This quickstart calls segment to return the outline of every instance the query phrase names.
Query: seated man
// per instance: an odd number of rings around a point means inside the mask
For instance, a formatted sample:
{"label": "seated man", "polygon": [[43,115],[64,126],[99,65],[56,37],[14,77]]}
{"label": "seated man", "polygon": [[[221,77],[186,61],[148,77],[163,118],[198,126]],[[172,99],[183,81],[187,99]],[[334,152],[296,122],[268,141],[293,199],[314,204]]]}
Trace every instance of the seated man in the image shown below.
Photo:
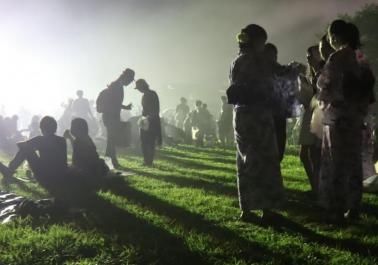
{"label": "seated man", "polygon": [[89,135],[88,125],[85,119],[79,118],[74,118],[71,123],[71,130],[65,130],[64,137],[70,140],[73,148],[72,161],[74,172],[79,174],[84,177],[94,178],[106,176],[109,170],[103,159],[100,158],[97,152],[96,147]]}
{"label": "seated man", "polygon": [[43,186],[48,189],[53,187],[57,187],[61,179],[66,175],[67,165],[67,151],[65,138],[55,135],[57,128],[57,123],[55,119],[46,115],[40,122],[40,127],[42,136],[38,136],[26,141],[17,143],[19,150],[12,161],[9,164],[8,168],[4,167],[1,171],[5,178],[10,178],[21,164],[26,160],[28,163],[37,181]]}

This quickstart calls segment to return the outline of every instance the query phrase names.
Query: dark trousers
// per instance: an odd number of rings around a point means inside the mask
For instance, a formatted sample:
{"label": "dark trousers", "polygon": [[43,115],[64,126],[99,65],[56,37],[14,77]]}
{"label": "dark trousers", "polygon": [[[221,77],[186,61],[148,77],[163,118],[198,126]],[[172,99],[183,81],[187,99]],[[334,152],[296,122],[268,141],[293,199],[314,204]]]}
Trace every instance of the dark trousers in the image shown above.
{"label": "dark trousers", "polygon": [[144,157],[144,163],[147,165],[152,165],[155,153],[156,137],[155,133],[153,131],[149,130],[140,130],[140,135],[142,152]]}
{"label": "dark trousers", "polygon": [[285,150],[286,142],[286,117],[274,116],[274,124],[276,132],[277,145],[278,149],[279,159],[281,162],[283,159]]}
{"label": "dark trousers", "polygon": [[107,133],[107,142],[105,156],[107,156],[113,159],[116,159],[116,147],[117,137],[117,133],[120,127],[119,124],[120,124],[120,120],[116,119],[106,118],[104,116],[103,120]]}

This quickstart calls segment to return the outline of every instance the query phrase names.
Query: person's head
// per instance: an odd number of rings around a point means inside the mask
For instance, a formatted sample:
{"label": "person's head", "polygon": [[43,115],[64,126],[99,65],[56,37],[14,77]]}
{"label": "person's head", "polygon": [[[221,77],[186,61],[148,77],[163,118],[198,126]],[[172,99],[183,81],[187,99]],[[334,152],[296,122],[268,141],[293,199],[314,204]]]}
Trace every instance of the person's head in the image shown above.
{"label": "person's head", "polygon": [[84,93],[82,90],[78,90],[76,93],[76,95],[80,98],[82,98]]}
{"label": "person's head", "polygon": [[41,119],[40,124],[40,129],[43,135],[48,136],[53,135],[56,133],[57,127],[57,123],[55,119],[53,117],[49,116],[45,116]]}
{"label": "person's head", "polygon": [[197,106],[195,107],[199,107],[198,108],[202,106],[202,102],[203,101],[197,100],[195,104]]}
{"label": "person's head", "polygon": [[143,79],[139,79],[135,82],[136,86],[135,89],[141,92],[142,93],[144,93],[149,90],[149,86],[147,82]]}
{"label": "person's head", "polygon": [[266,43],[264,49],[264,53],[267,59],[270,63],[277,63],[278,57],[278,50],[276,46],[274,44],[270,43]]}
{"label": "person's head", "polygon": [[319,50],[321,57],[323,61],[327,61],[330,55],[335,51],[330,44],[328,40],[327,34],[324,34],[319,43]]}
{"label": "person's head", "polygon": [[264,46],[267,39],[267,33],[264,28],[256,24],[250,24],[241,30],[241,32],[237,35],[237,39],[240,49],[251,49],[260,52],[264,50]]}
{"label": "person's head", "polygon": [[180,101],[182,104],[186,104],[187,103],[187,99],[185,97],[181,97],[180,100]]}
{"label": "person's head", "polygon": [[125,86],[129,85],[133,80],[134,82],[135,72],[131,69],[128,68],[123,71],[118,80],[123,84],[121,85],[125,85]]}
{"label": "person's head", "polygon": [[80,118],[76,118],[71,121],[71,126],[70,130],[72,135],[76,138],[79,138],[88,136],[89,132],[88,124],[85,119]]}
{"label": "person's head", "polygon": [[32,116],[31,122],[32,124],[37,123],[41,122],[40,121],[40,117],[37,115],[33,115],[35,116]]}
{"label": "person's head", "polygon": [[307,50],[307,56],[306,54],[308,64],[309,64],[311,68],[317,67],[321,64],[322,60],[321,55],[320,57],[319,46],[317,45],[316,45],[309,47]]}
{"label": "person's head", "polygon": [[336,50],[337,50],[345,46],[348,46],[353,49],[357,49],[361,46],[359,30],[358,29],[354,24],[350,23],[348,23],[343,20],[338,19],[332,22],[328,29],[328,36],[331,46]]}

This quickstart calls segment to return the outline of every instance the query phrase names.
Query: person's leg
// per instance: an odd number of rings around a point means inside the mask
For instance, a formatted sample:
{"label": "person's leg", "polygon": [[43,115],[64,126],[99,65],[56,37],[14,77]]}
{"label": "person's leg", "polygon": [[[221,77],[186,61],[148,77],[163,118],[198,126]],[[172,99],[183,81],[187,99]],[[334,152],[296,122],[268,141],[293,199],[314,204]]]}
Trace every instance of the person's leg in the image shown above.
{"label": "person's leg", "polygon": [[309,145],[301,145],[300,154],[300,159],[304,167],[306,174],[307,174],[312,191],[315,191],[316,187],[316,185],[314,182],[313,168],[313,164],[311,160],[310,151],[311,146]]}
{"label": "person's leg", "polygon": [[283,117],[274,117],[274,122],[276,133],[277,142],[279,157],[280,161],[282,161],[284,154],[286,143],[286,119]]}
{"label": "person's leg", "polygon": [[107,133],[107,144],[106,149],[105,156],[110,157],[113,165],[115,168],[119,167],[119,165],[116,154],[116,130],[114,122],[109,124],[108,123],[106,127]]}
{"label": "person's leg", "polygon": [[141,129],[140,132],[140,134],[141,148],[144,159],[144,164],[147,165],[148,165],[148,135],[146,131]]}

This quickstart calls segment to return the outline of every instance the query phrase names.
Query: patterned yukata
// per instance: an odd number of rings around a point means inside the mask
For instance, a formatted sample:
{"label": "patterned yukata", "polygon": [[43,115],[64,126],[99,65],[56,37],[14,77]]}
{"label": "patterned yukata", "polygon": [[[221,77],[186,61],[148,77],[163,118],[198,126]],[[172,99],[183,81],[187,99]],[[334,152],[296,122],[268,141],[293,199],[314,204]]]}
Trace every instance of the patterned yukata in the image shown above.
{"label": "patterned yukata", "polygon": [[368,104],[356,100],[356,96],[354,93],[358,92],[360,88],[356,81],[360,74],[360,68],[357,61],[355,52],[349,48],[344,48],[331,55],[324,68],[318,80],[319,94],[319,99],[325,103],[323,126],[322,153],[319,184],[319,201],[321,206],[328,210],[339,213],[349,210],[358,210],[362,195],[362,160],[361,156],[362,134],[363,121]]}
{"label": "patterned yukata", "polygon": [[237,148],[237,182],[240,207],[242,211],[277,208],[283,200],[284,194],[276,138],[273,115],[269,102],[272,97],[272,91],[271,74],[262,55],[251,52],[241,52],[239,56],[235,59],[231,66],[230,79],[231,85],[239,85],[243,87],[243,93],[242,97],[248,97],[248,103],[234,105],[234,131]]}

